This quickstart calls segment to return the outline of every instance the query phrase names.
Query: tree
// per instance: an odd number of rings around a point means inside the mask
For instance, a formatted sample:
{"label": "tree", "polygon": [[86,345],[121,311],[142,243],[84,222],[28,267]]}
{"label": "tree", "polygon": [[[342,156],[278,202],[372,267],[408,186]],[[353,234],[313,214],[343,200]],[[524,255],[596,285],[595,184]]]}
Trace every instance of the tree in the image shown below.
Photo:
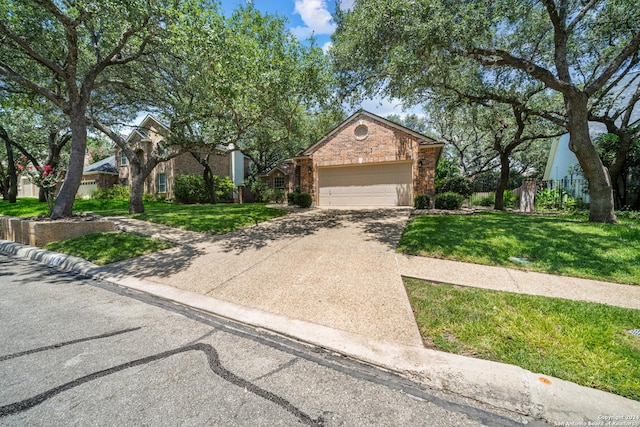
{"label": "tree", "polygon": [[598,144],[598,151],[605,165],[609,170],[616,200],[619,206],[627,206],[626,193],[626,173],[635,159],[628,159],[630,154],[635,154],[637,148],[634,145],[640,137],[640,125],[634,116],[634,112],[640,100],[640,72],[620,75],[610,83],[595,101],[589,117],[591,121],[599,122],[605,125],[608,134],[603,135]]}
{"label": "tree", "polygon": [[453,6],[444,0],[356,0],[354,9],[337,12],[338,27],[333,37],[333,54],[346,90],[358,93],[379,93],[400,98],[412,103],[423,98],[431,88],[442,84],[443,78],[452,76],[472,62],[482,67],[484,78],[490,81],[501,69],[515,77],[537,83],[562,96],[564,107],[562,118],[570,135],[570,149],[575,152],[590,185],[590,221],[616,222],[610,178],[590,138],[588,125],[590,102],[613,79],[630,71],[637,62],[640,43],[640,10],[630,2],[581,2],[565,0],[516,1],[510,0],[462,2]]}
{"label": "tree", "polygon": [[2,42],[0,46],[0,74],[3,85],[12,82],[44,98],[61,109],[68,118],[71,131],[71,149],[67,176],[61,189],[51,216],[55,218],[71,216],[73,203],[81,180],[86,148],[87,128],[86,113],[96,89],[118,86],[121,82],[109,79],[109,73],[113,68],[132,63],[146,53],[148,45],[167,24],[163,19],[166,10],[171,9],[169,2],[159,2],[106,0],[99,3],[14,0],[0,4],[0,35]]}
{"label": "tree", "polygon": [[[26,96],[18,91],[11,93],[6,93],[0,102],[0,137],[4,142],[8,157],[16,159],[23,157],[37,169],[45,168],[55,170],[66,167],[68,156],[64,150],[71,138],[67,120],[60,110],[41,100]],[[13,176],[13,162],[9,159],[8,173],[11,186],[17,185],[17,177]],[[39,200],[45,203],[47,194],[44,189],[40,187]]]}

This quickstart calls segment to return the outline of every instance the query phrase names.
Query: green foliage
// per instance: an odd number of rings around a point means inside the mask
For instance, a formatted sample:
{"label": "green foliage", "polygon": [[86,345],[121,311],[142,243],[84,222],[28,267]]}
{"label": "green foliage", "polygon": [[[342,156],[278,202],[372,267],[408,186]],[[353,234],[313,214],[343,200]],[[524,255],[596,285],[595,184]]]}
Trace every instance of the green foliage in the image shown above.
{"label": "green foliage", "polygon": [[83,258],[97,265],[103,265],[135,257],[170,248],[176,245],[172,243],[132,233],[94,233],[88,235],[47,244],[44,248],[49,250]]}
{"label": "green foliage", "polygon": [[575,210],[578,206],[578,201],[569,195],[565,190],[559,188],[553,189],[545,188],[541,188],[536,192],[535,201],[536,209],[543,210]]}
{"label": "green foliage", "polygon": [[294,206],[295,204],[295,198],[297,193],[293,192],[289,192],[288,194],[287,192],[287,204],[290,206]]}
{"label": "green foliage", "polygon": [[305,193],[295,193],[295,205],[300,207],[303,208],[308,208],[312,206],[313,200],[311,194]]}
{"label": "green foliage", "polygon": [[188,204],[203,203],[207,203],[210,199],[206,189],[203,177],[200,175],[176,175],[174,182],[174,196],[178,202]]}
{"label": "green foliage", "polygon": [[214,174],[214,184],[217,198],[219,202],[233,202],[233,192],[236,188],[234,182],[230,177],[226,176],[221,177]]}
{"label": "green foliage", "polygon": [[250,188],[254,196],[256,202],[259,203],[268,202],[270,194],[270,190],[268,186],[263,180],[257,179],[251,184]]}
{"label": "green foliage", "polygon": [[[591,223],[585,215],[523,215],[505,212],[490,211],[468,215],[457,215],[421,216],[409,222],[398,245],[398,250],[407,253],[488,265],[497,265],[561,275],[640,285],[640,222],[620,218],[618,225]],[[528,259],[531,263],[524,265],[510,261],[512,257]]]}
{"label": "green foliage", "polygon": [[94,190],[91,194],[91,199],[102,200],[127,201],[130,199],[130,188],[128,185],[118,184],[108,189],[98,189]]}
{"label": "green foliage", "polygon": [[640,311],[586,302],[444,285],[438,285],[414,279],[405,279],[408,295],[421,333],[427,346],[450,352],[516,365],[528,370],[614,393],[640,401],[640,383],[634,379],[640,377],[640,341],[625,331],[636,328],[640,322]]}
{"label": "green foliage", "polygon": [[430,207],[430,199],[428,195],[416,195],[414,198],[414,208],[419,209],[429,209]]}
{"label": "green foliage", "polygon": [[452,176],[446,178],[442,180],[438,189],[437,190],[442,193],[451,192],[459,194],[466,198],[470,197],[474,191],[474,186],[472,181],[468,178],[460,176]]}
{"label": "green foliage", "polygon": [[455,210],[460,209],[464,201],[464,197],[457,193],[449,192],[442,193],[436,194],[435,199],[435,208],[438,209],[451,210]]}
{"label": "green foliage", "polygon": [[281,189],[274,189],[272,195],[272,200],[276,203],[281,203],[284,201],[285,195],[285,191]]}

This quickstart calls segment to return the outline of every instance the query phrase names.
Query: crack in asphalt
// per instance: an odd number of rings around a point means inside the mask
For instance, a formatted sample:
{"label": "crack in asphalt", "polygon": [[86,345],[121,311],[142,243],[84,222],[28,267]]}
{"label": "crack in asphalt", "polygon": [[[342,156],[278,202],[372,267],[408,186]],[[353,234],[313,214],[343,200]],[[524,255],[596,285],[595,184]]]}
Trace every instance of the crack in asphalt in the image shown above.
{"label": "crack in asphalt", "polygon": [[73,340],[33,349],[20,352],[3,356],[0,356],[0,362],[23,356],[54,349],[83,342],[106,338],[115,336],[142,329],[139,327],[135,327],[113,332],[107,333],[100,335]]}
{"label": "crack in asphalt", "polygon": [[222,366],[217,352],[212,345],[201,343],[196,343],[132,361],[87,375],[61,385],[27,399],[0,407],[0,417],[17,414],[32,408],[63,392],[79,386],[85,383],[134,367],[143,365],[179,354],[191,351],[200,351],[206,355],[210,369],[221,378],[237,386],[279,406],[296,417],[301,423],[312,426],[324,426],[324,418],[313,419],[285,399],[259,387],[249,381],[237,376]]}

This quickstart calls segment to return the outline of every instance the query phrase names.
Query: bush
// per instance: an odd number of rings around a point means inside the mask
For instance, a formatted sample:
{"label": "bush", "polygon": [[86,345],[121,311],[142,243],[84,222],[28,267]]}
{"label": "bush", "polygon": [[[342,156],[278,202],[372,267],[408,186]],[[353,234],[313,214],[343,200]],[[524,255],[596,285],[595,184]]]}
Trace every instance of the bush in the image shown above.
{"label": "bush", "polygon": [[295,204],[295,198],[298,193],[290,192],[291,193],[287,193],[287,202],[289,206],[294,206]]}
{"label": "bush", "polygon": [[417,209],[429,209],[430,207],[430,199],[428,195],[416,195],[414,198],[414,207]]}
{"label": "bush", "polygon": [[210,199],[205,186],[203,177],[199,175],[178,175],[175,177],[174,188],[174,195],[177,201],[187,204],[202,203],[207,203]]}
{"label": "bush", "polygon": [[281,203],[284,201],[285,195],[285,191],[282,189],[274,189],[272,192],[272,200],[276,203]]}
{"label": "bush", "polygon": [[227,176],[222,177],[218,176],[213,176],[217,200],[220,202],[233,202],[233,192],[235,191],[236,187],[231,178]]}
{"label": "bush", "polygon": [[256,202],[261,203],[268,201],[269,191],[268,185],[262,180],[258,179],[252,183],[250,188],[254,196]]}
{"label": "bush", "polygon": [[437,209],[452,210],[460,209],[465,198],[460,194],[452,192],[444,192],[436,195],[435,200],[435,206]]}
{"label": "bush", "polygon": [[91,197],[98,200],[105,200],[128,201],[130,198],[130,187],[122,184],[118,184],[108,189],[97,189],[92,192]]}
{"label": "bush", "polygon": [[307,193],[294,193],[295,195],[295,205],[296,205],[302,208],[308,208],[312,206],[313,200],[311,195]]}
{"label": "bush", "polygon": [[443,193],[451,192],[459,194],[466,198],[470,197],[474,192],[474,186],[472,181],[468,178],[460,176],[455,176],[451,177],[448,177],[442,180],[438,192]]}

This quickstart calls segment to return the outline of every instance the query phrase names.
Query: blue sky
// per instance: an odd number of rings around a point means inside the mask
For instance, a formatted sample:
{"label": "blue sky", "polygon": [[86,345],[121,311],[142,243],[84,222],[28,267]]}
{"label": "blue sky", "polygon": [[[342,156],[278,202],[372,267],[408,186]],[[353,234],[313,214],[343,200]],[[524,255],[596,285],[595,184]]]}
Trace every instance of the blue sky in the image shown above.
{"label": "blue sky", "polygon": [[[311,36],[315,37],[318,45],[326,49],[329,45],[331,35],[335,28],[335,24],[332,19],[332,14],[335,10],[336,0],[252,0],[254,6],[260,11],[279,15],[288,21],[291,32],[302,41]],[[378,115],[385,116],[392,114],[405,115],[398,101],[378,100],[368,100],[355,108],[363,108]],[[246,4],[248,0],[220,0],[222,9],[225,13],[229,13],[235,8]],[[350,8],[353,4],[354,0],[342,0],[342,8]],[[419,109],[410,112],[420,113]]]}

